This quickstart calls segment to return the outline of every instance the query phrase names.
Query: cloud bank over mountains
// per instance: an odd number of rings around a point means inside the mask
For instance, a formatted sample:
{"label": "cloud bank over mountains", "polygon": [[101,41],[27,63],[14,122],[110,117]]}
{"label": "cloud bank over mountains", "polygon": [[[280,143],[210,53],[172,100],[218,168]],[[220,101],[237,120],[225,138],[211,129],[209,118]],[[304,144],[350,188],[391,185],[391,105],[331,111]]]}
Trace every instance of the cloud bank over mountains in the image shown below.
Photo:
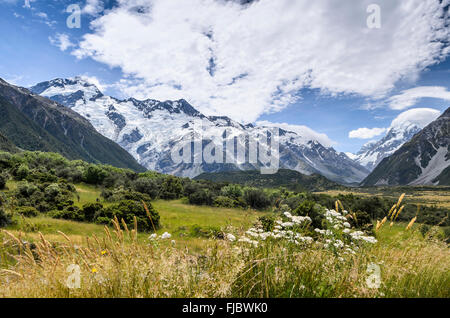
{"label": "cloud bank over mountains", "polygon": [[[366,10],[371,1],[345,2],[340,1],[278,0],[259,0],[243,6],[238,1],[190,0],[119,0],[117,6],[104,12],[91,23],[92,32],[84,36],[72,53],[79,58],[92,58],[111,67],[119,67],[126,76],[117,85],[125,95],[142,99],[153,98],[161,100],[185,98],[202,112],[209,115],[226,115],[243,122],[253,122],[263,114],[279,111],[300,98],[299,91],[305,88],[318,89],[325,95],[353,94],[371,99],[386,98],[399,80],[416,79],[423,69],[444,59],[450,52],[448,41],[450,37],[449,16],[443,10],[445,3],[433,0],[379,1],[381,8],[381,29],[368,29],[366,22],[368,14]],[[436,88],[427,92],[407,92],[392,99],[391,104],[393,109],[405,109],[417,100],[418,96],[428,95],[449,97],[444,90]]]}
{"label": "cloud bank over mountains", "polygon": [[371,139],[377,136],[379,136],[393,128],[404,129],[411,125],[415,125],[421,128],[425,127],[439,117],[441,113],[437,110],[429,108],[415,108],[403,112],[394,119],[391,124],[390,128],[360,128],[349,132],[349,138],[366,139]]}

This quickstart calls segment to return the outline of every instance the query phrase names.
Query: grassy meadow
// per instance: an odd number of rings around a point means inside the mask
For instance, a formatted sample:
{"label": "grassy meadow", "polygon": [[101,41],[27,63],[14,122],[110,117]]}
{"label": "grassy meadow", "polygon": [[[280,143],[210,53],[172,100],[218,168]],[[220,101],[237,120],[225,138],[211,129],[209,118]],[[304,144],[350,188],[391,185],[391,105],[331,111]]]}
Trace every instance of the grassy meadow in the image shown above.
{"label": "grassy meadow", "polygon": [[[116,220],[111,227],[101,225],[54,219],[42,215],[34,218],[17,217],[17,222],[0,232],[0,297],[249,297],[450,297],[450,251],[447,244],[438,238],[441,230],[436,226],[423,235],[420,224],[414,224],[406,231],[407,224],[395,222],[381,227],[376,233],[377,244],[362,245],[355,254],[343,254],[318,246],[300,246],[284,241],[266,240],[255,246],[244,245],[234,240],[212,238],[207,234],[218,230],[240,238],[260,218],[274,213],[190,205],[180,200],[157,200],[151,203],[161,216],[161,228],[156,232],[159,236],[166,232],[172,234],[169,239],[149,240],[149,233],[139,233]],[[77,205],[103,201],[98,187],[77,183]],[[380,269],[380,282],[377,288],[370,287],[371,269],[374,263]],[[16,184],[9,182],[8,187],[13,190]]]}

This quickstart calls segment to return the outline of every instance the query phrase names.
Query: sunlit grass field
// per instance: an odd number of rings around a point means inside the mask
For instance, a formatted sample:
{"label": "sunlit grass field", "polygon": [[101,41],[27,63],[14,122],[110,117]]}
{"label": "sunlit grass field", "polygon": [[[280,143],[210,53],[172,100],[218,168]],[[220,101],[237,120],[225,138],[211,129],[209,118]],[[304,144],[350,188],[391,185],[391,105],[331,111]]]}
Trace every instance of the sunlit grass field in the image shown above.
{"label": "sunlit grass field", "polygon": [[[410,230],[406,230],[407,224],[401,223],[387,224],[376,233],[377,243],[360,249],[357,254],[336,254],[322,248],[309,247],[301,248],[279,241],[267,241],[254,248],[245,247],[238,243],[201,235],[216,230],[241,236],[261,216],[273,213],[238,209],[228,209],[188,205],[181,200],[169,201],[160,200],[151,203],[161,216],[161,228],[157,234],[168,232],[172,235],[169,240],[149,241],[149,233],[137,233],[121,226],[119,222],[110,227],[99,225],[52,219],[45,216],[34,218],[16,217],[17,223],[0,233],[0,256],[2,260],[0,275],[0,297],[252,297],[446,297],[450,297],[450,252],[447,244],[437,238],[440,229],[435,228],[426,235],[421,234],[420,224],[414,224]],[[78,206],[92,202],[98,202],[107,205],[100,197],[101,189],[86,185],[76,185],[79,198]],[[367,288],[368,268],[373,263],[381,268],[381,285],[378,289]],[[71,264],[78,264],[81,269],[80,288],[69,288],[67,282],[71,273],[67,271]],[[28,241],[36,245],[36,250],[30,251]]]}

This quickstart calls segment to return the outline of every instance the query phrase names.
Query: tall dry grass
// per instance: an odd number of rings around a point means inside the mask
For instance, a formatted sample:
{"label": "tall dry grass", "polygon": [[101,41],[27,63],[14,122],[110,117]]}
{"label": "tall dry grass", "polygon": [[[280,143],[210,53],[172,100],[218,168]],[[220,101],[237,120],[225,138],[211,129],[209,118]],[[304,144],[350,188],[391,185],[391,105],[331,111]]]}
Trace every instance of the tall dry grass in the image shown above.
{"label": "tall dry grass", "polygon": [[[113,220],[113,228],[104,227],[105,236],[101,239],[94,235],[86,237],[82,245],[78,245],[60,231],[65,243],[50,242],[40,233],[38,241],[31,243],[25,242],[22,236],[3,230],[0,235],[0,297],[50,297],[55,298],[78,297],[182,297],[191,298],[214,297],[450,297],[450,251],[446,244],[430,237],[424,239],[411,222],[408,232],[403,224],[396,224],[392,227],[383,227],[387,217],[377,224],[377,244],[360,248],[356,254],[336,254],[329,250],[315,246],[302,248],[286,242],[270,240],[263,242],[256,248],[225,241],[217,241],[201,253],[175,247],[169,240],[151,241],[143,243],[137,239],[137,224],[130,228],[122,221]],[[381,268],[381,285],[377,288],[370,288],[367,282],[369,275],[367,267],[374,263]],[[80,288],[72,288],[74,275],[73,265],[80,266]],[[388,212],[389,217],[401,211],[400,201]]]}

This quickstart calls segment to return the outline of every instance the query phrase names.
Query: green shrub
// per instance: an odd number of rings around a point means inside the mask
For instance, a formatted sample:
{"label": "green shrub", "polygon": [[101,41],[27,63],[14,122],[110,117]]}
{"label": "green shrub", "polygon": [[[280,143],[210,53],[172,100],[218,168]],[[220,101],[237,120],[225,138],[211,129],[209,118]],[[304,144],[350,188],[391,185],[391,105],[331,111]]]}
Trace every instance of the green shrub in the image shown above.
{"label": "green shrub", "polygon": [[4,189],[6,185],[7,179],[7,177],[5,175],[1,174],[0,175],[0,189]]}
{"label": "green shrub", "polygon": [[271,206],[271,202],[264,190],[255,188],[249,188],[244,190],[244,199],[247,205],[254,209],[261,210],[267,209]]}
{"label": "green shrub", "polygon": [[21,164],[16,171],[15,176],[17,180],[23,180],[27,178],[30,172],[28,165],[24,164]]}
{"label": "green shrub", "polygon": [[5,227],[11,224],[12,224],[12,220],[11,215],[6,213],[4,210],[0,208],[0,228],[3,227]]}
{"label": "green shrub", "polygon": [[230,198],[236,200],[243,196],[243,192],[241,187],[238,185],[229,185],[227,186],[226,186],[221,189],[221,193],[222,195]]}
{"label": "green shrub", "polygon": [[196,192],[190,195],[188,198],[190,204],[199,205],[212,205],[213,201],[214,201],[212,196],[209,190],[201,189]]}
{"label": "green shrub", "polygon": [[93,222],[94,220],[95,215],[101,210],[103,209],[103,205],[99,203],[88,203],[84,205],[83,206],[82,213],[84,216],[84,220],[89,222]]}
{"label": "green shrub", "polygon": [[24,206],[22,207],[18,207],[16,210],[17,213],[25,217],[37,217],[39,213],[37,209],[33,207],[28,206]]}
{"label": "green shrub", "polygon": [[183,187],[181,183],[180,179],[173,176],[167,176],[169,177],[165,177],[161,185],[161,189],[160,196],[163,199],[170,200],[177,199],[181,197],[183,193]]}
{"label": "green shrub", "polygon": [[229,197],[225,196],[219,196],[214,199],[214,203],[213,203],[215,207],[232,208],[236,207],[239,203],[235,200]]}
{"label": "green shrub", "polygon": [[105,224],[109,224],[115,216],[120,221],[123,219],[129,228],[133,228],[134,224],[134,215],[137,219],[138,229],[141,231],[152,231],[154,225],[157,230],[160,226],[160,217],[157,211],[153,207],[150,203],[146,203],[151,216],[152,222],[150,220],[147,216],[146,212],[142,203],[140,202],[128,200],[125,200],[118,203],[102,209],[95,214],[94,219],[95,223]]}
{"label": "green shrub", "polygon": [[191,237],[202,238],[207,238],[224,239],[224,235],[220,228],[208,226],[209,227],[202,227],[198,225],[194,225],[191,229],[190,234]]}
{"label": "green shrub", "polygon": [[157,183],[154,179],[148,178],[139,178],[133,182],[132,185],[135,191],[145,194],[149,195],[151,199],[155,199],[158,197],[159,193],[159,188]]}
{"label": "green shrub", "polygon": [[292,214],[294,215],[301,216],[307,216],[311,218],[312,222],[312,226],[316,228],[322,228],[323,224],[322,225],[324,218],[324,208],[321,206],[312,201],[308,200],[304,201],[294,210]]}
{"label": "green shrub", "polygon": [[107,176],[107,172],[105,170],[98,166],[94,165],[89,165],[87,169],[85,171],[83,177],[83,181],[89,184],[98,185],[102,183]]}
{"label": "green shrub", "polygon": [[258,219],[261,224],[264,231],[267,232],[271,232],[274,230],[275,222],[275,218],[272,216],[263,216]]}
{"label": "green shrub", "polygon": [[74,221],[81,222],[86,221],[82,212],[78,207],[74,206],[69,206],[62,210],[53,210],[48,213],[49,216],[56,219],[61,219]]}

